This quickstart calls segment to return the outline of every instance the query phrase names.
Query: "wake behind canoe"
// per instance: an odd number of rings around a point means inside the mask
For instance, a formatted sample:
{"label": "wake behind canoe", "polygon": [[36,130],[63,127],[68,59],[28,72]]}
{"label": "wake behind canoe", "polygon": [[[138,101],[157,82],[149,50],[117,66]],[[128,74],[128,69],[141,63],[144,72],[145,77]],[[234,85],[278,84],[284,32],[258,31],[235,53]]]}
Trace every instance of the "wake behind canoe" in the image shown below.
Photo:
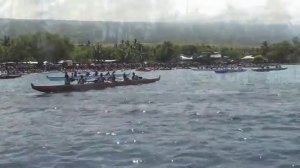
{"label": "wake behind canoe", "polygon": [[91,90],[100,90],[113,87],[122,86],[137,85],[153,83],[160,80],[160,77],[152,79],[141,79],[137,80],[119,81],[112,82],[96,83],[80,84],[70,85],[51,85],[41,86],[43,85],[38,86],[31,84],[32,89],[42,92],[47,93],[52,93],[71,92],[81,92]]}

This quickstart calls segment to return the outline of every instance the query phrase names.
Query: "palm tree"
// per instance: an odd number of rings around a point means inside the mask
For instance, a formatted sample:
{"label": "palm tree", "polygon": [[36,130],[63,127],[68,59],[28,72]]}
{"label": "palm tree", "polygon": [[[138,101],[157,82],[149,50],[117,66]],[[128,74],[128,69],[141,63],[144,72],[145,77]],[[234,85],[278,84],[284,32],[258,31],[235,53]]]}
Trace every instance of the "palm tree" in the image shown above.
{"label": "palm tree", "polygon": [[261,46],[262,56],[266,56],[269,51],[269,46],[267,41],[264,41]]}

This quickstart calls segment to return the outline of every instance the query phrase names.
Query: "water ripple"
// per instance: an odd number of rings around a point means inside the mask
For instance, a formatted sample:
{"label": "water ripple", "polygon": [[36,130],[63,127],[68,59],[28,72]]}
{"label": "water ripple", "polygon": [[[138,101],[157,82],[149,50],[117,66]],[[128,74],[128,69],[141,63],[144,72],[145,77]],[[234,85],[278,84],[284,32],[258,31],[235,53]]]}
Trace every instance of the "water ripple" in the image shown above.
{"label": "water ripple", "polygon": [[91,91],[83,93],[49,94],[42,94],[31,90],[30,85],[32,81],[43,83],[49,83],[43,74],[35,74],[22,77],[22,82],[6,81],[0,81],[1,90],[0,121],[0,167],[18,168],[47,167],[51,168],[80,167],[214,167],[243,167],[247,168],[258,167],[272,168],[276,167],[285,168],[300,167],[300,153],[299,149],[300,141],[299,85],[300,79],[293,76],[292,72],[300,68],[299,66],[289,66],[289,70],[278,73],[257,73],[250,71],[241,74],[219,75],[209,72],[197,72],[186,70],[152,72],[152,76],[162,75],[162,81],[149,85],[113,88],[101,91]]}

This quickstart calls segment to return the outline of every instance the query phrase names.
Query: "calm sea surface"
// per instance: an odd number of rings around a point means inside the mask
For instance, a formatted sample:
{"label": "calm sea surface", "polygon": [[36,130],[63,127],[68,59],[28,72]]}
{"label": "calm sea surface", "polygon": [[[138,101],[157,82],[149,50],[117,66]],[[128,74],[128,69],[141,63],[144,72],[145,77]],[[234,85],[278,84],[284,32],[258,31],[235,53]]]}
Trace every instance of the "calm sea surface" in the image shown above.
{"label": "calm sea surface", "polygon": [[147,85],[112,88],[101,91],[92,91],[80,93],[45,94],[34,91],[30,87],[30,83],[41,84],[49,84],[45,76],[54,74],[32,74],[13,80],[0,80],[0,168],[91,168],[132,167],[188,167],[192,168],[205,167],[228,168],[279,168],[300,167],[300,66],[288,66],[289,70],[263,73],[250,71],[232,74],[216,74],[212,72],[200,72],[188,70],[161,71],[145,73],[145,77],[155,77],[161,75],[161,81]]}

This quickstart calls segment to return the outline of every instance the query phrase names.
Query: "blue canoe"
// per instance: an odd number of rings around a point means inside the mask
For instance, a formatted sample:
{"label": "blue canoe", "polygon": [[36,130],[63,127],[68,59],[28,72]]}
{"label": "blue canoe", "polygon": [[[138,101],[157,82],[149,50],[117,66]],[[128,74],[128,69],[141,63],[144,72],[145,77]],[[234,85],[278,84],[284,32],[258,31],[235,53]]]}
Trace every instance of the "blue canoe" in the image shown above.
{"label": "blue canoe", "polygon": [[[65,77],[63,76],[47,76],[47,80],[48,79],[51,81],[64,81],[65,79]],[[101,77],[99,76],[84,76],[84,79],[88,81],[91,80],[95,79],[96,78]],[[115,74],[116,77],[123,77],[123,74]],[[74,80],[77,80],[81,77],[79,76],[71,78]],[[111,77],[109,76],[104,75],[105,78]],[[131,73],[127,73],[126,76],[129,76],[130,74]]]}
{"label": "blue canoe", "polygon": [[215,70],[215,73],[231,73],[240,72],[244,72],[248,70],[245,69],[224,69],[220,70]]}
{"label": "blue canoe", "polygon": [[285,70],[288,68],[279,67],[281,68],[266,68],[252,69],[253,71],[258,72],[264,72],[277,71]]}

